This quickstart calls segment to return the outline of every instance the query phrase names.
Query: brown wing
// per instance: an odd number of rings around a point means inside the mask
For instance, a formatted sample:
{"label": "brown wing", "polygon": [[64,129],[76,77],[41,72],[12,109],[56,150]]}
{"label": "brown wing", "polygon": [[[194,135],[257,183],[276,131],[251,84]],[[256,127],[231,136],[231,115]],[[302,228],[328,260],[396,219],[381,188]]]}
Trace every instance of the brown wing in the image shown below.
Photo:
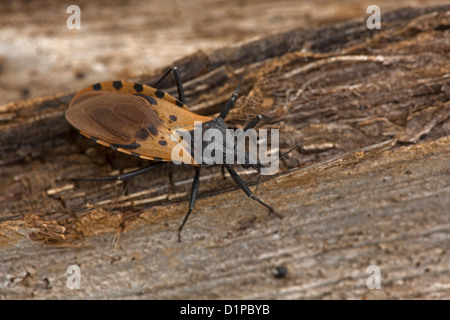
{"label": "brown wing", "polygon": [[[192,130],[195,121],[208,121],[212,118],[197,115],[168,101],[167,97],[163,99],[155,97],[150,100],[148,96],[119,92],[81,90],[72,100],[66,113],[66,120],[81,132],[80,133],[92,139],[101,144],[122,152],[147,159],[167,161],[173,161],[172,150],[179,144],[170,137],[177,129]],[[186,162],[186,157],[182,161]]]}
{"label": "brown wing", "polygon": [[88,92],[76,96],[72,101],[66,113],[66,119],[77,129],[90,135],[109,142],[113,144],[124,145],[133,144],[136,140],[136,134],[142,131],[142,137],[145,130],[148,135],[156,136],[159,130],[163,130],[165,126],[154,110],[148,107],[148,102],[138,96],[133,95],[109,92]]}

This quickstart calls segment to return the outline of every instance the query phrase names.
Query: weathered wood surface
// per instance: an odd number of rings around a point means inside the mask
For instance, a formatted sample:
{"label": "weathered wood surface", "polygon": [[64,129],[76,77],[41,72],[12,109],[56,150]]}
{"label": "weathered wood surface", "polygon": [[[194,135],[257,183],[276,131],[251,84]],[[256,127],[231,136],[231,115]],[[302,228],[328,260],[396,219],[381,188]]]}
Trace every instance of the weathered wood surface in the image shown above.
{"label": "weathered wood surface", "polygon": [[[198,113],[215,114],[232,92],[240,75],[247,66],[241,98],[226,120],[231,125],[239,128],[259,112],[269,117],[260,127],[280,129],[280,146],[282,151],[301,143],[305,151],[293,153],[283,159],[281,174],[264,181],[257,193],[275,208],[285,217],[279,220],[245,197],[219,168],[204,170],[196,212],[185,227],[182,244],[176,242],[176,231],[186,210],[193,169],[173,166],[135,178],[126,183],[73,183],[65,179],[78,177],[110,175],[145,163],[99,146],[76,134],[63,118],[72,93],[0,106],[0,252],[1,298],[263,298],[286,299],[309,298],[450,298],[450,213],[450,75],[449,41],[450,5],[417,9],[405,9],[384,14],[382,30],[367,30],[364,19],[313,30],[294,30],[220,49],[210,54],[198,53],[178,61],[186,87],[189,105]],[[73,291],[66,288],[66,268],[73,264],[81,266],[82,290]],[[368,290],[366,268],[376,264],[382,269],[381,290]],[[281,280],[274,276],[276,267],[287,267],[287,276]],[[139,80],[151,84],[161,71],[156,70],[153,74]],[[242,169],[245,180],[256,182],[256,176]]]}

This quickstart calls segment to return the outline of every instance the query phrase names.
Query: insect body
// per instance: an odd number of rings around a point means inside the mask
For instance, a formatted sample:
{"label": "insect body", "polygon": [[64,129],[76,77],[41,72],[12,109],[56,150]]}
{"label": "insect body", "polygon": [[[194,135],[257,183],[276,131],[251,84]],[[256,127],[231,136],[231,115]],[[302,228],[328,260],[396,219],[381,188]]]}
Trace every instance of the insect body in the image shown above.
{"label": "insect body", "polygon": [[[178,71],[175,67],[167,71],[153,87],[124,81],[114,81],[98,83],[79,91],[73,98],[66,113],[66,119],[72,125],[83,135],[98,143],[124,153],[146,159],[158,161],[154,164],[120,176],[79,180],[123,180],[133,176],[158,167],[165,162],[173,161],[172,151],[179,143],[180,139],[173,139],[175,133],[192,132],[196,129],[194,122],[201,122],[201,132],[212,128],[224,133],[227,129],[224,119],[237,99],[240,83],[220,114],[217,118],[203,116],[190,112],[184,101],[184,92]],[[208,144],[203,141],[199,144],[191,140],[188,163],[197,167],[192,187],[188,211],[179,229],[178,236],[179,241],[182,229],[194,207],[199,185],[200,167],[211,166],[205,162],[195,163],[194,158],[194,151],[199,148],[203,150]],[[273,208],[254,195],[230,164],[224,164],[237,185],[250,197],[274,212]],[[179,94],[179,99],[155,88],[172,70]],[[244,130],[254,127],[262,117],[258,115]],[[259,171],[264,165],[257,160],[256,164],[248,165]],[[233,149],[234,156],[238,158],[240,150]],[[248,154],[243,154],[244,158],[248,160]],[[224,150],[228,149],[224,141]]]}
{"label": "insect body", "polygon": [[66,119],[85,136],[94,140],[98,143],[125,153],[146,159],[160,161],[172,161],[171,151],[178,143],[170,138],[176,129],[193,130],[194,121],[200,121],[204,123],[211,121],[213,118],[201,116],[190,112],[184,103],[166,93],[145,85],[121,81],[103,82],[81,90],[73,98],[66,113]]}

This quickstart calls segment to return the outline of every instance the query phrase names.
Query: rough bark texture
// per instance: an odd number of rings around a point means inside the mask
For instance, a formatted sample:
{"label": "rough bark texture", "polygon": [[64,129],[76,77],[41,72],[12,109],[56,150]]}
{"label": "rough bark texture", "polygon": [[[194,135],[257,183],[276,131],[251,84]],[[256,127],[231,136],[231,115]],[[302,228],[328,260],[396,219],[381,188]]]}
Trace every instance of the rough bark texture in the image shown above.
{"label": "rough bark texture", "polygon": [[[189,105],[199,114],[214,114],[219,111],[244,73],[241,97],[226,120],[231,127],[241,127],[259,113],[267,116],[259,128],[280,129],[280,150],[284,151],[300,143],[303,148],[283,158],[280,174],[263,180],[257,194],[284,217],[279,219],[245,196],[219,168],[204,169],[195,212],[185,227],[181,244],[176,241],[176,231],[186,211],[193,168],[172,166],[122,182],[70,182],[70,178],[112,175],[147,163],[107,149],[77,134],[64,120],[64,114],[73,92],[0,106],[0,297],[7,298],[141,298],[166,299],[181,298],[288,299],[311,298],[450,298],[450,266],[450,62],[449,53],[450,6],[403,9],[383,14],[382,30],[368,30],[365,20],[360,19],[312,30],[291,30],[220,49],[209,54],[198,52],[177,61],[185,86]],[[75,264],[81,267],[81,290],[68,290],[66,268]],[[375,264],[381,268],[381,290],[368,290],[366,268]],[[239,170],[247,182],[256,183],[258,177],[250,170]],[[134,79],[151,85],[162,70],[156,70],[146,78]],[[279,266],[288,269],[285,277],[276,277]],[[175,93],[168,80],[163,86]]]}

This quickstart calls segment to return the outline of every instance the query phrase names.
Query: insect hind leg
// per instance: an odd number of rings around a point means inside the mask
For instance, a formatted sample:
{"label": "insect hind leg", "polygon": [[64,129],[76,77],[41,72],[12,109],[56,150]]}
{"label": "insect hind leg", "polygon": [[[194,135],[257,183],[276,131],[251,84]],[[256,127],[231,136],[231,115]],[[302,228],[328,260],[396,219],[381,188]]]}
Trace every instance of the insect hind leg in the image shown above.
{"label": "insect hind leg", "polygon": [[135,176],[142,174],[153,169],[159,168],[160,167],[166,163],[162,162],[158,162],[146,167],[140,168],[136,170],[127,173],[109,177],[86,178],[81,178],[69,179],[72,181],[113,181],[118,180],[123,181]]}
{"label": "insect hind leg", "polygon": [[184,104],[185,104],[185,96],[180,74],[177,66],[176,66],[169,68],[161,77],[161,78],[152,85],[152,87],[156,87],[161,82],[172,72],[174,77],[175,82],[177,87],[178,95],[179,100]]}

